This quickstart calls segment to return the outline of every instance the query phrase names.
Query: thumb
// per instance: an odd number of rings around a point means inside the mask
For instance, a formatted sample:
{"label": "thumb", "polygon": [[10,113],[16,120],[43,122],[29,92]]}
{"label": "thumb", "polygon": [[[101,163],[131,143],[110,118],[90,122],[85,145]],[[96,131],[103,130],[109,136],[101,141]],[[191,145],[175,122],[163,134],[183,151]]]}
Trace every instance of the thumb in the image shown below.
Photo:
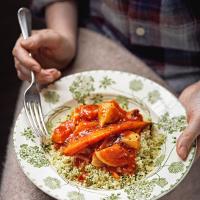
{"label": "thumb", "polygon": [[30,50],[36,50],[45,45],[46,43],[47,45],[49,41],[48,41],[49,39],[47,34],[46,36],[42,33],[38,33],[36,34],[35,34],[26,39],[21,41],[21,44],[25,49]]}
{"label": "thumb", "polygon": [[30,50],[35,50],[39,48],[40,48],[41,44],[41,40],[38,39],[40,38],[33,36],[30,37],[26,39],[21,41],[21,44],[25,49]]}
{"label": "thumb", "polygon": [[190,119],[188,127],[183,131],[182,135],[178,138],[177,145],[177,152],[180,157],[184,160],[187,158],[188,154],[193,143],[197,137],[200,133],[200,124],[199,119],[198,117],[194,117]]}
{"label": "thumb", "polygon": [[36,33],[29,37],[28,39],[24,40],[21,41],[21,45],[25,48],[29,50],[36,50],[42,47],[47,47],[54,48],[57,44],[58,43],[60,38],[58,34],[52,31],[47,30],[43,30],[41,31]]}

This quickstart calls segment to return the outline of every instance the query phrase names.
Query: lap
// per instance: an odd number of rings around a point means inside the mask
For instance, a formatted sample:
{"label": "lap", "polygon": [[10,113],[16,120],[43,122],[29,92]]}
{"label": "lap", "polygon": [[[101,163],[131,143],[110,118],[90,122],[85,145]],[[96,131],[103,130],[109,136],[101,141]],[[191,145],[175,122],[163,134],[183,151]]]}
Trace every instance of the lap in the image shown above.
{"label": "lap", "polygon": [[[79,47],[78,56],[72,64],[64,73],[65,75],[82,71],[96,69],[108,69],[124,71],[137,74],[142,75],[155,81],[167,87],[165,83],[158,76],[145,66],[145,64],[132,55],[127,51],[121,47],[107,39],[99,35],[89,31],[85,30],[81,30],[79,41]],[[12,134],[11,133],[9,140],[5,165],[2,180],[1,189],[1,193],[3,200],[54,200],[35,187],[23,173],[18,164],[16,158],[14,150],[12,138]],[[167,196],[162,198],[162,200],[170,200],[179,199],[186,200],[190,199],[194,200],[198,200],[200,195],[199,188],[200,173],[196,173],[200,170],[200,160],[192,167],[191,171],[184,181],[172,192]],[[21,89],[15,114],[15,119],[22,107],[22,100],[24,88],[27,88],[24,83]]]}

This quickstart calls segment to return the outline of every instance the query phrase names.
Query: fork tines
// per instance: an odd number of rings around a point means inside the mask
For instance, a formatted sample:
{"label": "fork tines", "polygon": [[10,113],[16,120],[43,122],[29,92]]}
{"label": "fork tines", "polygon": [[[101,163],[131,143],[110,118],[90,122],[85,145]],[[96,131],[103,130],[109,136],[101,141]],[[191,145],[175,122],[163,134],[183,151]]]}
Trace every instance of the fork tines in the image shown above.
{"label": "fork tines", "polygon": [[24,106],[27,117],[32,129],[33,129],[34,133],[39,137],[47,136],[48,134],[48,132],[45,125],[43,118],[42,109],[41,111],[41,106],[40,102],[34,101],[24,101]]}

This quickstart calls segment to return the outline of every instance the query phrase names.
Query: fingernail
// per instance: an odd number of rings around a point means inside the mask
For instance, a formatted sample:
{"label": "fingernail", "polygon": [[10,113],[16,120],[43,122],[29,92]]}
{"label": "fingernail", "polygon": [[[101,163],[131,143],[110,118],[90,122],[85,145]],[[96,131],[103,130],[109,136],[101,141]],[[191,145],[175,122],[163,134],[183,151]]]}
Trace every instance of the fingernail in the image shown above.
{"label": "fingernail", "polygon": [[187,156],[187,148],[185,146],[181,146],[179,150],[179,154],[182,159],[185,160]]}

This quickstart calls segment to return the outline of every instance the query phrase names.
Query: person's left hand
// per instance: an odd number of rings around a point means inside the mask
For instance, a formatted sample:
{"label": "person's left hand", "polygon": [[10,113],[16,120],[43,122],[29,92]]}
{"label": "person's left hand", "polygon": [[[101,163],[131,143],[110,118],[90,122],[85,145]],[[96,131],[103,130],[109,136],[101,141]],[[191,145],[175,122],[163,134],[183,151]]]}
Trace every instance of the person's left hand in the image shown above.
{"label": "person's left hand", "polygon": [[199,157],[200,155],[200,106],[200,81],[186,88],[181,94],[179,98],[179,99],[183,105],[186,109],[188,125],[186,129],[184,130],[182,134],[178,139],[176,149],[179,156],[184,160],[187,158],[189,152],[192,145],[196,138],[197,140],[197,157]]}

